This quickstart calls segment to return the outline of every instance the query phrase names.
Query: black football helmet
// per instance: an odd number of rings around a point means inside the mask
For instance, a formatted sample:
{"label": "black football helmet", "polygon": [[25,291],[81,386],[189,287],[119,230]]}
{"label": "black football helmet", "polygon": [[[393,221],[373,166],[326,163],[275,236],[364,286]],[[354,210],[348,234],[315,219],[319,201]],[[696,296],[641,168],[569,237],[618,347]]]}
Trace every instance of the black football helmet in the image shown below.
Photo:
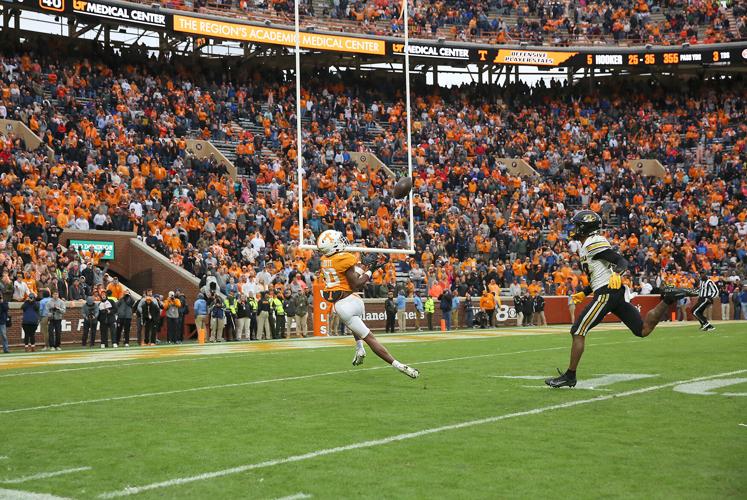
{"label": "black football helmet", "polygon": [[602,220],[598,214],[590,210],[581,210],[574,215],[572,219],[573,227],[570,231],[570,237],[574,239],[583,239],[601,230]]}

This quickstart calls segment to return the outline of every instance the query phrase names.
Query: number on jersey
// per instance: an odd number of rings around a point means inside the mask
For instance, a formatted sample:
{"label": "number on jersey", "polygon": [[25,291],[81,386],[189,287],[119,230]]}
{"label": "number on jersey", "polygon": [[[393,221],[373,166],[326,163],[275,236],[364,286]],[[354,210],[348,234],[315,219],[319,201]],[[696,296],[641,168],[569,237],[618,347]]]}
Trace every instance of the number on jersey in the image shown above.
{"label": "number on jersey", "polygon": [[337,272],[334,268],[330,267],[324,267],[322,270],[323,275],[327,288],[331,288],[337,286],[341,284],[339,276]]}

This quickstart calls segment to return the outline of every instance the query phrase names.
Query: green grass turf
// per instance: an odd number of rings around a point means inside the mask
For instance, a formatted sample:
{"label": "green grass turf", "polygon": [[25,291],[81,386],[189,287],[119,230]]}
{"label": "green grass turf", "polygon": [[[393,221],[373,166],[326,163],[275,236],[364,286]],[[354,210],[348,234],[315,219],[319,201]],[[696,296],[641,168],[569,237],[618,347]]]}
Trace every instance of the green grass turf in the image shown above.
{"label": "green grass turf", "polygon": [[[521,336],[388,345],[397,358],[421,368],[421,380],[409,380],[369,354],[363,367],[351,368],[352,347],[240,354],[163,364],[108,362],[92,370],[53,372],[66,366],[46,366],[0,373],[0,457],[0,488],[92,499],[103,493],[175,479],[473,420],[509,414],[747,368],[747,329],[744,324],[719,325],[715,334],[702,334],[693,326],[659,330],[643,341],[624,331],[594,330],[588,340],[578,379],[613,373],[656,374],[653,378],[612,384],[603,391],[540,388],[543,381],[496,378],[501,375],[553,375],[555,367],[567,366],[569,335]],[[747,397],[706,396],[679,393],[667,388],[425,435],[377,446],[351,450],[138,493],[136,498],[276,498],[302,493],[318,498],[535,498],[552,496],[590,498],[746,498],[747,426]],[[301,379],[7,413],[11,410],[54,404],[243,382],[329,373]],[[4,480],[84,465],[92,470],[10,485]],[[747,393],[747,382],[715,391]]]}

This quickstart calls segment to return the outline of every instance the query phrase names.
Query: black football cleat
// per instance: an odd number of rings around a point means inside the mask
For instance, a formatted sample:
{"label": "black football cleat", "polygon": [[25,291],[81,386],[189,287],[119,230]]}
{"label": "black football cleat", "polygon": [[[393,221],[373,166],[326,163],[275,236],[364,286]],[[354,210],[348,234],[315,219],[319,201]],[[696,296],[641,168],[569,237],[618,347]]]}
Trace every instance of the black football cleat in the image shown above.
{"label": "black football cleat", "polygon": [[701,327],[701,330],[705,332],[707,332],[715,330],[715,325],[714,327],[711,323],[707,323]]}
{"label": "black football cleat", "polygon": [[[549,378],[545,380],[545,384],[549,386],[555,388],[566,387],[575,387],[577,383],[577,379],[574,377],[572,378],[567,375],[567,373],[562,373],[557,377],[553,378]],[[561,372],[558,370],[559,374]]]}
{"label": "black football cleat", "polygon": [[661,296],[664,301],[669,304],[673,304],[680,299],[687,297],[698,297],[698,291],[691,288],[682,288],[670,286],[666,286],[662,287],[661,292]]}

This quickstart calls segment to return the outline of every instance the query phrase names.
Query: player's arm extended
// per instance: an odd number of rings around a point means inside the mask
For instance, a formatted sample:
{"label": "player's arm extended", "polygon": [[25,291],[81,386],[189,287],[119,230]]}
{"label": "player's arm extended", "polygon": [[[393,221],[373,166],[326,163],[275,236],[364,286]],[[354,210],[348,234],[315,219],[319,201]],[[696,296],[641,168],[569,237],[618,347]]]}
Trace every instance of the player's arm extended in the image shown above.
{"label": "player's arm extended", "polygon": [[357,291],[361,290],[370,279],[369,273],[360,274],[356,271],[355,266],[351,266],[351,267],[347,269],[345,273],[348,283],[353,291]]}
{"label": "player's arm extended", "polygon": [[378,269],[384,266],[385,263],[378,259],[380,258],[372,254],[368,254],[360,261],[363,265],[368,267],[368,271],[360,275],[356,270],[355,266],[352,266],[347,269],[345,273],[348,282],[353,291],[359,291],[370,281],[374,272]]}

